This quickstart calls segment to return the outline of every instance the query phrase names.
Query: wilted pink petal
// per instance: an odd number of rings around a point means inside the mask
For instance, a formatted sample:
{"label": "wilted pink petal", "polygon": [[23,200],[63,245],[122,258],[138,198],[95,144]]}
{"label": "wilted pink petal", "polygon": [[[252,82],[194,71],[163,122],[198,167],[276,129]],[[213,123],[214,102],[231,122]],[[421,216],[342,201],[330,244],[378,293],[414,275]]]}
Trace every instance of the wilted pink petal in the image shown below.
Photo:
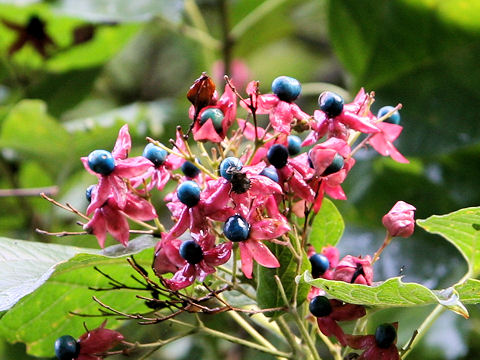
{"label": "wilted pink petal", "polygon": [[122,211],[126,214],[132,218],[136,220],[145,221],[151,220],[157,217],[156,211],[152,204],[148,201],[140,197],[133,195],[129,193],[127,195],[127,202],[125,207]]}
{"label": "wilted pink petal", "polygon": [[369,255],[364,258],[347,255],[338,263],[334,271],[333,278],[334,280],[341,281],[358,284],[371,285],[373,281],[373,269],[371,263],[371,259]]}
{"label": "wilted pink petal", "polygon": [[171,279],[165,279],[166,283],[170,289],[176,291],[182,289],[191,285],[195,280],[196,276],[196,272],[195,265],[187,263],[184,267],[175,273]]}
{"label": "wilted pink petal", "polygon": [[127,246],[129,238],[129,226],[127,221],[124,215],[119,211],[114,209],[109,206],[105,206],[102,208],[106,221],[106,227],[108,232],[118,241],[123,245]]}
{"label": "wilted pink petal", "polygon": [[104,353],[116,345],[120,342],[124,340],[124,336],[120,333],[116,331],[104,328],[106,324],[105,320],[100,327],[91,331],[89,331],[81,336],[78,341],[80,345],[80,355],[88,355],[100,353]]}
{"label": "wilted pink petal", "polygon": [[394,237],[409,237],[413,234],[415,225],[415,221],[414,216],[416,208],[413,206],[403,201],[398,201],[388,213],[382,218],[382,222],[391,236]]}
{"label": "wilted pink petal", "polygon": [[232,242],[225,242],[214,247],[210,250],[204,251],[203,257],[205,262],[206,263],[211,266],[216,266],[221,265],[225,263],[230,259],[231,255],[232,246]]}
{"label": "wilted pink petal", "polygon": [[83,229],[95,235],[100,247],[104,248],[106,237],[107,230],[106,225],[105,219],[103,213],[101,209],[96,209],[93,216],[90,221],[83,226]]}

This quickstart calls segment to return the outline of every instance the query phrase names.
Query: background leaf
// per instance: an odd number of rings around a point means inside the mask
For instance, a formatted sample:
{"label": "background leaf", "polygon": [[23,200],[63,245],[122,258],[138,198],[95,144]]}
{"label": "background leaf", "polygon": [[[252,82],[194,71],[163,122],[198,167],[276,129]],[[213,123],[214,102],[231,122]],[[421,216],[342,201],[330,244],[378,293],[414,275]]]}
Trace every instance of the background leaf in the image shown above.
{"label": "background leaf", "polygon": [[[329,2],[329,27],[331,38],[336,54],[352,76],[351,89],[356,92],[361,86],[376,91],[378,106],[403,104],[402,114],[405,129],[399,142],[400,149],[408,154],[434,154],[447,151],[478,141],[480,137],[480,128],[469,119],[475,118],[477,110],[470,105],[479,102],[480,94],[477,84],[480,77],[480,69],[475,64],[480,55],[480,28],[478,24],[478,4],[474,2],[433,0],[388,0],[374,1],[336,0]],[[454,15],[450,15],[451,8],[455,8]]]}
{"label": "background leaf", "polygon": [[[293,300],[295,284],[295,276],[297,273],[297,263],[292,255],[291,251],[285,246],[274,244],[266,244],[279,261],[281,266],[278,268],[266,268],[262,266],[257,266],[257,302],[259,307],[263,309],[286,306],[273,276],[277,275],[280,279],[287,298],[290,302]],[[297,304],[300,305],[305,301],[310,287],[304,283],[299,285],[297,296]],[[306,255],[303,251],[303,256],[301,272],[311,269],[311,265]],[[284,312],[265,313],[266,316],[277,316]]]}
{"label": "background leaf", "polygon": [[417,224],[430,233],[439,234],[454,245],[463,255],[469,266],[469,275],[476,278],[480,273],[480,208],[467,208],[448,214],[439,216],[435,215],[423,220],[417,220]]}
{"label": "background leaf", "polygon": [[322,248],[328,245],[335,246],[342,237],[345,226],[342,216],[331,200],[324,198],[321,209],[316,216],[313,223],[309,238],[309,242],[313,245],[317,252],[320,252]]}

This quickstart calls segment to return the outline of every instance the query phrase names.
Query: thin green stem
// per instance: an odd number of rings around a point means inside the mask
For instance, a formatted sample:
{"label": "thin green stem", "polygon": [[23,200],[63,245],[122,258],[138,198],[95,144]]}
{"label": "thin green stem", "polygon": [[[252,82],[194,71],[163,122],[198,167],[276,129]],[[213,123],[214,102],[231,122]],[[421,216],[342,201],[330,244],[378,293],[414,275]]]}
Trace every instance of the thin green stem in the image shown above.
{"label": "thin green stem", "polygon": [[405,344],[403,352],[401,355],[401,359],[405,359],[418,342],[420,341],[428,330],[438,318],[446,309],[443,305],[437,305],[434,309],[429,315],[423,322],[417,330],[417,333],[414,339]]}
{"label": "thin green stem", "polygon": [[282,284],[280,279],[277,274],[274,277],[281,296],[287,307],[289,307],[289,311],[292,315],[295,322],[302,336],[302,338],[306,343],[309,350],[310,354],[314,360],[321,360],[321,359],[317,352],[315,345],[303,322],[298,313],[296,308],[291,306],[289,302]]}
{"label": "thin green stem", "polygon": [[276,321],[277,324],[282,334],[285,338],[289,344],[293,351],[294,356],[302,353],[302,350],[299,344],[299,341],[296,337],[292,332],[287,323],[283,317],[279,317]]}
{"label": "thin green stem", "polygon": [[380,248],[376,251],[373,258],[371,262],[372,265],[378,260],[380,256],[383,251],[389,244],[393,238],[387,230],[386,236],[383,243]]}
{"label": "thin green stem", "polygon": [[249,335],[259,343],[267,348],[271,350],[276,351],[276,348],[266,339],[254,328],[240,315],[237,312],[233,311],[229,311],[228,313],[236,323],[242,327]]}
{"label": "thin green stem", "polygon": [[270,13],[277,7],[281,5],[288,0],[267,0],[258,6],[251,12],[235,25],[230,32],[230,36],[235,40],[240,38],[252,27],[257,23],[264,17]]}

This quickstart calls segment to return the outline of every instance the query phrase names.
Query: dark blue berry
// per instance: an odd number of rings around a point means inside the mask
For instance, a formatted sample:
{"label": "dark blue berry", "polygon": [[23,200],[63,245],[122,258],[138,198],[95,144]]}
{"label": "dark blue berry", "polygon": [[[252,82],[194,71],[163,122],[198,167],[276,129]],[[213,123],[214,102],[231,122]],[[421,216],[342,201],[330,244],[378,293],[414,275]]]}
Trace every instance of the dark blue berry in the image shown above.
{"label": "dark blue berry", "polygon": [[201,247],[196,241],[192,240],[188,240],[183,242],[180,247],[179,250],[181,257],[191,264],[196,264],[200,262],[203,258],[203,252]]}
{"label": "dark blue berry", "polygon": [[198,204],[200,197],[201,190],[197,183],[193,181],[184,181],[177,189],[177,196],[180,201],[188,207],[192,207]]}
{"label": "dark blue berry", "polygon": [[384,349],[388,348],[395,342],[397,334],[394,326],[390,324],[386,323],[387,324],[382,324],[378,326],[375,332],[375,339],[377,346]]}
{"label": "dark blue berry", "polygon": [[322,175],[323,176],[327,176],[336,172],[340,170],[344,167],[344,158],[340,155],[337,153],[334,158],[332,162],[324,171]]}
{"label": "dark blue berry", "polygon": [[288,152],[290,156],[293,156],[299,154],[301,150],[301,140],[298,136],[294,135],[289,135],[287,139],[288,139]]}
{"label": "dark blue berry", "polygon": [[265,167],[259,174],[265,176],[278,183],[279,179],[277,171],[274,167],[270,166],[269,167]]}
{"label": "dark blue berry", "polygon": [[224,224],[223,231],[225,236],[230,240],[234,242],[239,242],[248,239],[250,231],[250,226],[246,220],[242,216],[238,215],[230,216]]}
{"label": "dark blue berry", "polygon": [[316,317],[324,317],[330,315],[332,312],[332,307],[329,300],[324,296],[315,296],[311,301],[309,305],[309,309],[312,314]]}
{"label": "dark blue berry", "polygon": [[209,119],[211,119],[214,127],[217,132],[219,133],[223,130],[222,123],[222,122],[224,118],[224,113],[218,108],[207,108],[201,113],[200,118],[200,125],[202,125]]}
{"label": "dark blue berry", "polygon": [[158,167],[164,164],[165,161],[167,156],[167,151],[158,146],[157,146],[152,143],[148,143],[145,148],[142,155],[153,163],[155,167]]}
{"label": "dark blue berry", "polygon": [[312,277],[317,278],[325,273],[329,268],[330,264],[328,259],[325,255],[318,253],[316,253],[309,258],[312,268]]}
{"label": "dark blue berry", "polygon": [[267,153],[267,157],[269,161],[275,168],[280,169],[284,167],[287,163],[288,157],[288,148],[283,145],[279,144],[274,144],[268,151]]}
{"label": "dark blue berry", "polygon": [[88,165],[91,170],[99,174],[104,175],[108,175],[114,170],[115,166],[115,161],[112,155],[109,151],[103,150],[95,150],[88,155]]}
{"label": "dark blue berry", "polygon": [[92,192],[95,189],[96,185],[90,185],[86,190],[85,194],[86,198],[89,203],[91,202]]}
{"label": "dark blue berry", "polygon": [[326,91],[319,96],[318,102],[321,110],[326,113],[328,117],[332,118],[340,115],[343,109],[344,103],[344,99],[339,95],[332,92]]}
{"label": "dark blue berry", "polygon": [[243,164],[238,158],[234,157],[228,157],[222,161],[220,165],[220,175],[224,178],[229,181],[231,181],[233,174],[238,172],[243,168]]}
{"label": "dark blue berry", "polygon": [[184,174],[189,178],[194,178],[200,173],[200,169],[197,168],[192,162],[186,161],[181,165],[181,169]]}
{"label": "dark blue berry", "polygon": [[55,341],[54,347],[56,356],[59,360],[71,360],[75,358],[79,355],[80,350],[80,346],[76,340],[72,336],[68,335],[64,335],[59,338]]}
{"label": "dark blue berry", "polygon": [[300,82],[296,79],[291,77],[285,76],[280,76],[275,79],[272,83],[272,92],[281,100],[287,102],[291,102],[295,100],[299,96],[301,92],[301,86]]}
{"label": "dark blue berry", "polygon": [[[395,124],[400,124],[401,117],[397,109],[390,117],[384,120],[384,122]],[[377,118],[380,118],[384,116],[388,113],[394,110],[395,108],[391,106],[384,106],[379,110],[377,114]]]}

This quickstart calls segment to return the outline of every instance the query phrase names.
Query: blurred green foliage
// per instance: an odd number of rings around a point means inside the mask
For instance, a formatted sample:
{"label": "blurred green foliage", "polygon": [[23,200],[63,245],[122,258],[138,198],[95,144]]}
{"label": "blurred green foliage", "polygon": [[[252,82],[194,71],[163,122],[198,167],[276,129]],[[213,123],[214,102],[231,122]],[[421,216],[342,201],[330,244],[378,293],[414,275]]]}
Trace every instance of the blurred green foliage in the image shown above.
{"label": "blurred green foliage", "polygon": [[[305,93],[298,101],[306,112],[316,109],[316,97],[326,82],[345,88],[352,98],[361,86],[377,93],[374,108],[402,103],[402,124],[405,130],[396,144],[412,163],[401,165],[367,151],[362,152],[346,183],[347,202],[335,202],[345,220],[346,230],[340,245],[343,250],[356,254],[372,253],[380,244],[381,217],[399,199],[416,205],[418,218],[450,212],[465,207],[479,205],[480,131],[477,108],[480,101],[480,67],[480,7],[477,1],[445,0],[198,0],[121,0],[50,0],[46,1],[5,1],[0,4],[0,189],[58,186],[60,190],[55,198],[85,208],[84,190],[94,179],[84,172],[79,158],[98,148],[111,149],[120,125],[127,121],[131,126],[135,154],[140,153],[148,136],[163,140],[173,137],[175,125],[188,123],[186,91],[203,70],[211,73],[227,55],[222,47],[225,26],[231,29],[231,58],[240,60],[247,66],[249,79],[259,79],[263,92],[268,92],[271,81],[278,75],[289,75],[299,79],[307,90],[312,82],[316,91]],[[452,246],[418,229],[413,238],[392,245],[384,254],[384,265],[378,269],[378,277],[396,276],[402,267],[407,280],[415,280],[429,287],[446,287],[459,279],[466,271],[461,257]],[[36,227],[51,230],[78,230],[74,217],[59,211],[40,199],[27,197],[1,197],[0,236],[95,247],[96,240],[89,237],[54,239],[34,233]],[[443,319],[460,335],[451,347],[442,331],[433,331],[408,358],[415,359],[462,359],[478,357],[478,307],[469,307],[471,321]],[[9,22],[24,28],[35,15],[45,24],[45,31],[56,45],[46,45],[47,57],[42,56],[30,42],[9,55],[9,51],[22,32],[5,25]],[[198,338],[187,343],[184,358],[201,346],[207,358],[228,358],[225,344]],[[0,358],[28,359],[23,348],[5,343],[0,346]],[[418,318],[399,312],[403,320],[399,338],[406,340],[418,323]],[[153,335],[146,330],[137,334],[146,338]],[[242,357],[252,357],[249,351],[241,350]]]}

